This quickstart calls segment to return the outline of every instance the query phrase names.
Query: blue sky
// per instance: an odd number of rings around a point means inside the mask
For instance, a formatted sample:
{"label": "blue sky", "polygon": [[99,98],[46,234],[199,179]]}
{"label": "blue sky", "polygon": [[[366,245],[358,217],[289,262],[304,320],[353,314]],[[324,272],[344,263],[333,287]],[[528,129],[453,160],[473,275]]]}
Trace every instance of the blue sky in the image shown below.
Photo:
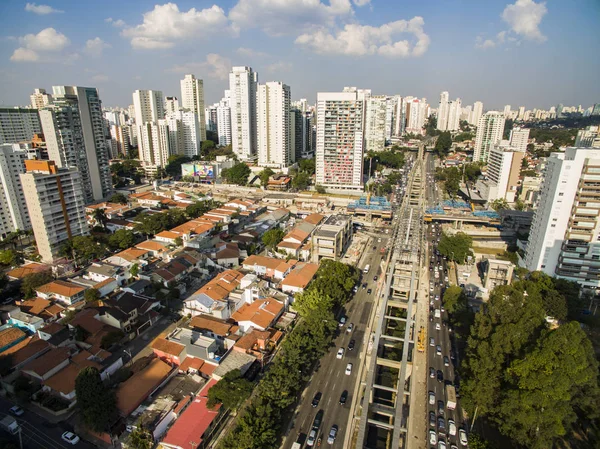
{"label": "blue sky", "polygon": [[373,93],[425,96],[435,108],[441,90],[449,90],[451,98],[460,97],[465,105],[481,99],[485,109],[500,108],[505,105],[547,108],[558,103],[588,106],[600,101],[600,60],[596,57],[600,44],[600,2],[596,0],[421,0],[204,0],[164,3],[130,0],[44,0],[40,3],[6,0],[0,1],[0,105],[27,104],[33,88],[63,84],[98,87],[105,106],[128,106],[134,89],[161,89],[165,95],[180,95],[179,80],[188,72],[204,79],[206,104],[220,100],[228,84],[227,75],[231,65],[248,65],[258,72],[260,82],[279,80],[291,86],[293,99],[306,98],[313,102],[318,91],[337,91],[348,85],[372,89]]}

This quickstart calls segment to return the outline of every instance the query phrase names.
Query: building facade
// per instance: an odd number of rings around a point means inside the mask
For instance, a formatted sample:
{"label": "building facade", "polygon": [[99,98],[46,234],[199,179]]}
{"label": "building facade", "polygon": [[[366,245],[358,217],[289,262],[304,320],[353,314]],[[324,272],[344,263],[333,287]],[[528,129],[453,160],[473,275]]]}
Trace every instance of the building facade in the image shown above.
{"label": "building facade", "polygon": [[384,96],[371,96],[368,101],[366,113],[365,139],[366,143],[366,151],[382,151],[385,149],[386,139],[388,132],[386,125],[388,122],[388,97]]}
{"label": "building facade", "polygon": [[202,141],[206,140],[206,123],[205,114],[204,95],[203,80],[194,78],[196,77],[192,74],[187,74],[180,83],[181,87],[181,93],[182,107],[196,113],[198,122],[200,127],[200,140]]}
{"label": "building facade", "polygon": [[8,234],[17,230],[27,230],[31,229],[31,224],[20,178],[20,174],[25,172],[25,162],[28,157],[28,151],[21,148],[19,144],[4,144],[0,146],[0,240],[5,238]]}
{"label": "building facade", "polygon": [[316,184],[324,187],[329,190],[363,190],[362,170],[363,162],[365,113],[366,96],[364,91],[353,88],[346,88],[343,92],[331,93],[318,93],[317,98],[316,173]]}
{"label": "building facade", "polygon": [[43,161],[25,160],[26,173],[20,175],[23,190],[38,250],[43,262],[50,263],[57,257],[62,246],[70,239],[76,236],[89,234],[89,230],[85,213],[85,200],[78,170],[74,168],[60,168],[52,161]]}
{"label": "building facade", "polygon": [[292,134],[290,112],[291,92],[290,87],[280,82],[268,82],[257,86],[257,134],[258,164],[263,167],[282,168],[287,167],[293,161],[292,150]]}
{"label": "building facade", "polygon": [[446,131],[448,128],[449,99],[449,92],[443,91],[440,95],[440,100],[438,105],[437,116],[437,129],[441,131]]}
{"label": "building facade", "polygon": [[490,151],[493,148],[501,142],[504,130],[505,119],[504,114],[496,111],[490,111],[483,115],[479,120],[477,130],[473,157],[473,161],[478,161],[487,163]]}
{"label": "building facade", "polygon": [[256,126],[257,122],[256,113],[256,92],[258,80],[258,74],[249,67],[232,67],[229,77],[230,95],[232,147],[234,153],[242,160],[252,160],[256,158],[257,148],[257,139]]}
{"label": "building facade", "polygon": [[30,98],[31,107],[36,109],[40,109],[52,103],[52,95],[48,94],[45,89],[41,88],[36,88]]}
{"label": "building facade", "polygon": [[514,148],[518,151],[525,153],[527,149],[528,142],[530,129],[528,128],[524,128],[514,127],[510,132],[510,136],[509,140],[510,142],[510,146]]}
{"label": "building facade", "polygon": [[42,130],[37,108],[0,108],[0,144],[11,143],[16,143],[33,140],[34,134],[40,134]]}
{"label": "building facade", "polygon": [[578,131],[575,143],[575,147],[587,147],[600,148],[600,126],[589,126],[584,129]]}
{"label": "building facade", "polygon": [[487,175],[489,179],[497,185],[496,197],[487,199],[490,201],[497,199],[504,199],[510,203],[515,202],[519,184],[521,164],[525,154],[515,148],[509,147],[507,148],[499,147],[491,149],[488,161]]}
{"label": "building facade", "polygon": [[483,114],[483,103],[479,101],[478,101],[473,104],[473,109],[471,115],[469,119],[469,124],[477,126]]}

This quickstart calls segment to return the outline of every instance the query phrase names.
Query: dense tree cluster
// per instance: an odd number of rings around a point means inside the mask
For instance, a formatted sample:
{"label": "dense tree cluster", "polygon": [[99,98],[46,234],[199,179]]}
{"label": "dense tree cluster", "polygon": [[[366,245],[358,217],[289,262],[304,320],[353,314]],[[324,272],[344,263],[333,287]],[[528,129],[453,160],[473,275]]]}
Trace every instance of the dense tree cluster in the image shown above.
{"label": "dense tree cluster", "polygon": [[98,370],[93,367],[87,367],[80,371],[76,379],[75,388],[77,400],[77,404],[81,411],[80,415],[87,426],[92,430],[96,432],[101,432],[109,430],[110,426],[115,422],[118,417],[115,395],[113,391],[103,384]]}
{"label": "dense tree cluster", "polygon": [[461,170],[456,167],[452,167],[444,168],[439,167],[436,169],[435,180],[444,182],[444,187],[450,197],[455,198],[460,188],[460,184],[462,176]]}
{"label": "dense tree cluster", "polygon": [[567,303],[573,300],[573,286],[561,283],[539,272],[534,272],[510,285],[497,287],[492,292],[489,300],[475,317],[468,340],[463,372],[463,403],[466,410],[472,414],[477,407],[479,416],[485,416],[497,425],[498,430],[519,445],[530,448],[550,448],[557,439],[568,436],[574,421],[580,417],[599,419],[600,391],[598,387],[598,365],[591,343],[577,321],[563,322],[558,326],[549,326],[545,319],[547,315],[566,317]]}
{"label": "dense tree cluster", "polygon": [[35,289],[40,286],[48,283],[52,281],[53,277],[50,271],[42,271],[44,272],[33,273],[26,275],[23,279],[21,285],[21,290],[23,294],[25,299],[31,298],[35,296]]}
{"label": "dense tree cluster", "polygon": [[273,248],[280,243],[285,235],[284,231],[278,228],[274,228],[264,233],[262,237],[262,241],[265,246],[269,248]]}
{"label": "dense tree cluster", "polygon": [[434,148],[435,152],[441,157],[447,155],[452,145],[452,139],[450,131],[445,131],[441,132],[437,138]]}
{"label": "dense tree cluster", "polygon": [[459,232],[454,235],[443,234],[438,245],[439,252],[450,260],[460,263],[464,263],[471,254],[472,256],[472,239],[469,235]]}
{"label": "dense tree cluster", "polygon": [[131,180],[136,184],[140,184],[144,174],[140,161],[133,159],[127,159],[122,161],[111,164],[110,168],[112,175],[112,182],[115,187],[122,187],[127,185],[126,180]]}
{"label": "dense tree cluster", "polygon": [[314,364],[326,351],[338,326],[333,312],[335,307],[344,303],[350,296],[353,285],[358,281],[357,269],[341,263],[327,260],[322,263],[313,282],[306,291],[295,298],[295,306],[302,318],[283,342],[279,352],[264,378],[259,384],[256,396],[249,407],[243,411],[236,426],[220,443],[219,449],[269,449],[278,446],[278,432],[282,423],[282,412],[294,403],[303,384],[310,377]]}
{"label": "dense tree cluster", "polygon": [[186,214],[192,219],[197,218],[201,216],[207,212],[213,209],[220,207],[223,204],[219,202],[211,199],[210,200],[198,201],[186,207]]}
{"label": "dense tree cluster", "polygon": [[221,176],[230,184],[234,184],[242,186],[246,185],[248,181],[251,171],[247,164],[243,163],[236,163],[233,167],[226,169],[222,169]]}
{"label": "dense tree cluster", "polygon": [[136,217],[136,223],[134,227],[135,231],[147,235],[155,235],[165,230],[170,229],[186,222],[188,218],[184,210],[174,208],[176,209],[170,209],[161,213],[152,213],[143,212]]}
{"label": "dense tree cluster", "polygon": [[207,405],[212,408],[216,403],[222,403],[224,407],[234,411],[249,397],[253,389],[253,383],[243,378],[239,369],[236,369],[229,372],[208,391],[208,401]]}

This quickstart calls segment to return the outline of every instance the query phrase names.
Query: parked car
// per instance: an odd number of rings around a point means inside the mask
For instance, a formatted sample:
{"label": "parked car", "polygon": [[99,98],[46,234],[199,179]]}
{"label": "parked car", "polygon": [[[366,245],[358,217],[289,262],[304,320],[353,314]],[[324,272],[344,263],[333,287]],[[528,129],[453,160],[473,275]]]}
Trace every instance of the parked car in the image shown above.
{"label": "parked car", "polygon": [[339,348],[337,352],[336,358],[338,359],[342,359],[344,355],[345,350],[343,349],[345,348]]}
{"label": "parked car", "polygon": [[443,359],[444,365],[448,367],[449,365],[450,367],[450,361],[448,357],[449,356],[444,356]]}
{"label": "parked car", "polygon": [[347,333],[351,333],[353,331],[354,327],[353,323],[350,323],[347,328],[346,331]]}
{"label": "parked car", "polygon": [[372,289],[369,288],[367,291],[367,294],[371,294],[372,293]]}
{"label": "parked car", "polygon": [[459,440],[462,446],[467,446],[468,442],[467,438],[467,434],[465,430],[461,428],[460,430],[459,428]]}
{"label": "parked car", "polygon": [[434,430],[430,430],[429,433],[429,441],[431,445],[435,445],[437,442],[437,435],[435,431]]}
{"label": "parked car", "polygon": [[328,444],[333,444],[336,438],[338,430],[338,426],[337,425],[333,425],[330,430],[329,435],[327,441]]}
{"label": "parked car", "polygon": [[436,419],[435,412],[431,411],[429,413],[429,423],[430,427],[434,427],[435,428],[436,423]]}
{"label": "parked car", "polygon": [[431,405],[435,405],[435,401],[436,399],[435,393],[433,391],[429,391],[429,404]]}
{"label": "parked car", "polygon": [[436,376],[436,372],[434,368],[432,367],[430,367],[429,372],[430,378],[435,378]]}
{"label": "parked car", "polygon": [[24,414],[24,410],[20,407],[16,405],[9,409],[10,413],[15,416],[20,416]]}
{"label": "parked car", "polygon": [[438,412],[439,415],[444,415],[445,413],[445,405],[444,401],[440,400],[439,400],[437,404]]}
{"label": "parked car", "polygon": [[446,425],[445,427],[445,422],[444,418],[440,416],[439,418],[438,416],[438,431],[443,433],[443,430],[444,432]]}
{"label": "parked car", "polygon": [[343,327],[345,325],[347,318],[344,316],[342,316],[339,321],[339,327]]}
{"label": "parked car", "polygon": [[320,401],[322,397],[322,393],[321,392],[317,392],[314,397],[311,404],[313,408],[316,408],[319,404]]}
{"label": "parked car", "polygon": [[448,420],[448,425],[449,433],[451,436],[455,436],[456,434],[456,430],[457,430],[455,422],[452,420]]}
{"label": "parked car", "polygon": [[79,436],[71,432],[68,431],[63,433],[61,437],[63,441],[64,441],[72,445],[73,445],[77,444],[80,440]]}
{"label": "parked car", "polygon": [[317,432],[317,430],[313,428],[310,432],[307,439],[306,444],[309,448],[310,447],[314,446],[316,438]]}

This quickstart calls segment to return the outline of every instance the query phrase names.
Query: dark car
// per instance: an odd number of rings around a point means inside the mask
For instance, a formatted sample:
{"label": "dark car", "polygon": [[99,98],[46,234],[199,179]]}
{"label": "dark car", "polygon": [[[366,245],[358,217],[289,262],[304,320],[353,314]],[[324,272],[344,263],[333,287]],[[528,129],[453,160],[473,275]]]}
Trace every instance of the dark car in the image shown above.
{"label": "dark car", "polygon": [[435,412],[431,411],[429,413],[429,424],[431,427],[435,427],[436,423],[436,419]]}
{"label": "dark car", "polygon": [[443,373],[441,370],[437,370],[437,379],[439,382],[443,382],[444,378]]}
{"label": "dark car", "polygon": [[318,411],[313,422],[313,428],[319,428],[321,424],[323,419],[324,412],[322,409]]}
{"label": "dark car", "polygon": [[438,429],[440,432],[445,430],[445,420],[442,416],[438,417]]}
{"label": "dark car", "polygon": [[346,390],[344,390],[341,395],[340,398],[339,402],[342,406],[343,405],[346,403],[348,395],[348,391]]}
{"label": "dark car", "polygon": [[366,289],[367,287],[367,283],[363,283],[362,286],[363,289]]}
{"label": "dark car", "polygon": [[372,293],[372,289],[369,288],[367,291],[367,294],[371,294]]}
{"label": "dark car", "polygon": [[319,404],[320,401],[322,397],[322,393],[321,392],[317,392],[314,397],[311,404],[313,408],[316,408]]}
{"label": "dark car", "polygon": [[378,280],[378,276],[377,275],[373,277],[373,280],[376,281]]}
{"label": "dark car", "polygon": [[348,348],[346,348],[350,351],[354,349],[355,345],[355,340],[353,339],[349,341]]}
{"label": "dark car", "polygon": [[438,410],[438,414],[440,415],[444,415],[445,411],[445,406],[444,401],[440,400],[437,403]]}
{"label": "dark car", "polygon": [[435,378],[436,374],[436,372],[434,368],[432,367],[430,367],[429,372],[430,378]]}

